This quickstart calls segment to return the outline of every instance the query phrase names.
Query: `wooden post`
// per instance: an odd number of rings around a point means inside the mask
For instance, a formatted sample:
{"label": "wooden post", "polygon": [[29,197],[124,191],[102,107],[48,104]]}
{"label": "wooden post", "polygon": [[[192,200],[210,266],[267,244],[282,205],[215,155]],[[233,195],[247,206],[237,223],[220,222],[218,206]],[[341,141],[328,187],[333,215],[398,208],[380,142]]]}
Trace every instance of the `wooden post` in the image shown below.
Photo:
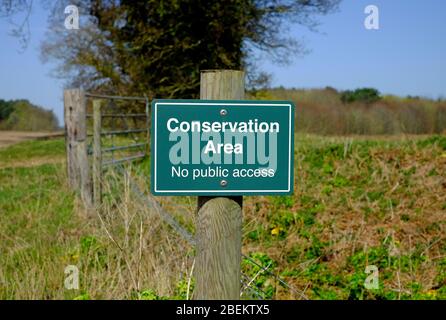
{"label": "wooden post", "polygon": [[[242,196],[235,197],[198,197],[198,210],[196,238],[197,243],[196,266],[196,282],[195,299],[240,299],[242,222]],[[239,100],[244,99],[244,72],[228,70],[211,70],[201,72],[200,98],[216,100],[220,99],[231,100]]]}
{"label": "wooden post", "polygon": [[64,113],[66,140],[67,166],[68,180],[69,186],[79,192],[83,203],[88,207],[92,205],[91,188],[91,181],[89,173],[89,168],[87,154],[87,146],[86,139],[87,135],[86,128],[86,101],[84,92],[80,89],[64,90]]}
{"label": "wooden post", "polygon": [[101,100],[95,99],[93,102],[93,162],[92,166],[93,174],[93,202],[95,207],[97,208],[100,206],[102,198],[102,159],[101,136],[102,119],[101,110]]}

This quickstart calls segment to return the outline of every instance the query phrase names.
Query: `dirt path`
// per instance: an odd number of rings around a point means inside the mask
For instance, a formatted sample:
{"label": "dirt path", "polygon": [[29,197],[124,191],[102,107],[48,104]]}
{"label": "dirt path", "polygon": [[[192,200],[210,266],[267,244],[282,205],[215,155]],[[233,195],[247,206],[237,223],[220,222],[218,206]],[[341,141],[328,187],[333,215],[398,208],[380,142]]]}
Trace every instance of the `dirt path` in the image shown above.
{"label": "dirt path", "polygon": [[47,139],[57,137],[61,137],[64,135],[64,131],[52,132],[35,132],[13,131],[0,131],[0,148],[1,148],[17,143],[24,141],[36,139]]}

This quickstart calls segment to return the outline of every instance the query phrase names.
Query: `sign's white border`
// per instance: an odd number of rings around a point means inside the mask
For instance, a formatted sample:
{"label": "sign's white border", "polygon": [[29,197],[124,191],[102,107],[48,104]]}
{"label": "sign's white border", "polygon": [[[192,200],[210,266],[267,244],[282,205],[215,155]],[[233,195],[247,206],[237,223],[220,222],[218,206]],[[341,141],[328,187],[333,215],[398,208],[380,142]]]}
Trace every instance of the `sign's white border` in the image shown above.
{"label": "sign's white border", "polygon": [[[295,156],[291,154],[291,148],[293,135],[292,134],[292,106],[291,104],[255,103],[213,103],[205,102],[201,103],[191,102],[156,102],[155,105],[154,123],[155,127],[154,130],[155,134],[154,141],[154,191],[158,193],[169,193],[173,192],[182,193],[196,193],[200,192],[205,193],[210,192],[217,193],[240,192],[252,193],[265,192],[290,192],[291,188],[291,159]],[[156,168],[157,160],[157,117],[158,105],[182,105],[205,106],[211,105],[226,106],[268,106],[289,107],[289,146],[288,169],[288,188],[285,190],[233,190],[223,189],[217,190],[159,190],[157,187],[157,172]]]}

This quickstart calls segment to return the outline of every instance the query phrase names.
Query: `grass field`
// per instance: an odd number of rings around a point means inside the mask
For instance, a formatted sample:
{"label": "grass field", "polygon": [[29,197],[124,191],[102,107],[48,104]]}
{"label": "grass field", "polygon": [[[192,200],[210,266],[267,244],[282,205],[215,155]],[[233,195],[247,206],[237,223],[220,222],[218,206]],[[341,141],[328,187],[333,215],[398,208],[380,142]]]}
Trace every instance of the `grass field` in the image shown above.
{"label": "grass field", "polygon": [[[321,137],[298,134],[296,138],[295,164],[296,176],[294,195],[281,197],[244,197],[243,252],[302,292],[310,299],[446,299],[446,136],[352,137]],[[126,179],[109,172],[104,190],[104,204],[101,214],[88,215],[66,184],[63,140],[25,142],[0,149],[0,299],[135,299],[190,298],[193,290],[192,274],[194,250],[133,196]],[[289,290],[248,262],[243,260],[243,271],[269,299],[298,299],[299,295]],[[160,199],[190,231],[194,231],[195,198],[190,197]],[[64,290],[64,270],[67,265],[77,265],[80,270],[80,290]],[[367,264],[379,267],[379,290],[367,290],[363,284],[368,275],[364,272]],[[148,159],[132,169],[141,189],[148,190]]]}

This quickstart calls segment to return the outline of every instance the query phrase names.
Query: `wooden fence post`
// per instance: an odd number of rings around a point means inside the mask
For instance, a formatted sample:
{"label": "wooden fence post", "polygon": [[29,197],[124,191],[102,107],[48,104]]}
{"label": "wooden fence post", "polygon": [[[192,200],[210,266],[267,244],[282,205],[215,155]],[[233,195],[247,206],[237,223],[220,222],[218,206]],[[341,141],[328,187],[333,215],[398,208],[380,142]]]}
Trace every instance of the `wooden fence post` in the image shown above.
{"label": "wooden fence post", "polygon": [[87,144],[86,139],[87,135],[86,128],[86,102],[85,93],[80,89],[70,89],[64,91],[64,113],[66,140],[67,166],[69,186],[79,192],[82,200],[86,207],[90,207],[92,203],[91,190],[91,182],[87,154]]}
{"label": "wooden fence post", "polygon": [[[219,197],[199,196],[198,201],[198,210],[196,238],[197,244],[196,265],[195,272],[196,280],[195,299],[240,299],[241,277],[241,252],[242,230],[242,196],[232,197]],[[244,71],[222,70],[211,70],[201,72],[200,99],[211,99],[240,100],[245,98]]]}
{"label": "wooden fence post", "polygon": [[96,208],[100,206],[102,198],[102,159],[101,136],[102,117],[101,110],[101,105],[102,101],[96,98],[93,102],[93,161],[92,166],[93,174],[93,203]]}

